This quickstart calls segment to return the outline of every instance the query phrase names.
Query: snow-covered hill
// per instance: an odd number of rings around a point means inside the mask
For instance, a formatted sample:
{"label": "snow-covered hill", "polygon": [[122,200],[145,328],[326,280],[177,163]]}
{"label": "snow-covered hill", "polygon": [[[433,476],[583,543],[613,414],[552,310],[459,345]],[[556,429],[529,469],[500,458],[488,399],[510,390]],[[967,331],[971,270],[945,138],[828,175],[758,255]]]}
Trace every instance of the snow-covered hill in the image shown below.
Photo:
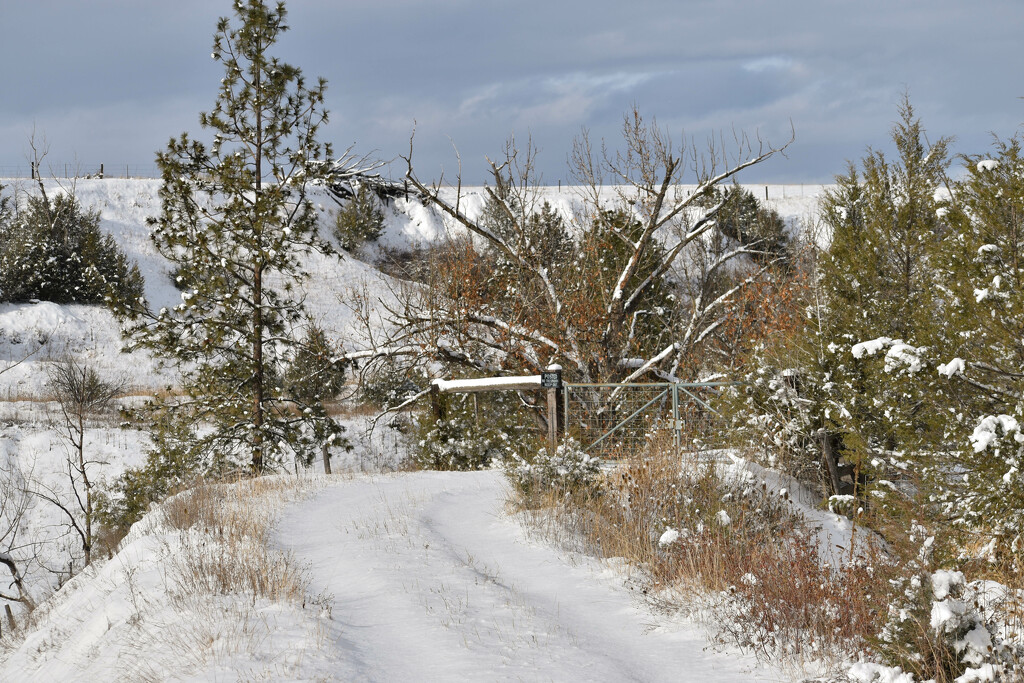
{"label": "snow-covered hill", "polygon": [[[39,340],[48,340],[46,347],[13,371],[0,374],[0,399],[41,398],[44,375],[44,363],[67,352],[85,359],[109,376],[130,367],[132,383],[139,392],[154,391],[174,381],[170,373],[158,371],[152,358],[143,353],[124,357],[116,319],[101,307],[63,306],[44,304],[0,304],[0,370],[31,353]],[[181,295],[171,281],[172,264],[157,253],[149,237],[147,218],[160,214],[159,180],[139,179],[79,179],[75,181],[47,181],[49,193],[72,190],[84,208],[100,212],[102,229],[112,234],[127,256],[138,264],[145,279],[146,296],[155,308],[179,304]],[[303,263],[311,276],[304,286],[306,306],[315,319],[342,344],[358,346],[359,342],[351,308],[346,303],[355,291],[365,290],[386,298],[393,285],[388,277],[355,256],[340,260],[313,253]],[[378,244],[395,249],[433,243],[459,228],[441,219],[438,212],[414,200],[399,199],[385,213],[385,230]],[[798,226],[813,216],[824,185],[751,185],[746,187],[763,199],[792,225]],[[580,193],[574,188],[541,187],[538,197],[568,215],[579,207]],[[336,204],[325,191],[313,196],[322,217],[323,235],[329,237]],[[483,188],[465,188],[461,207],[470,216],[478,215],[484,204]],[[14,194],[36,192],[35,186],[26,180],[0,180]]]}

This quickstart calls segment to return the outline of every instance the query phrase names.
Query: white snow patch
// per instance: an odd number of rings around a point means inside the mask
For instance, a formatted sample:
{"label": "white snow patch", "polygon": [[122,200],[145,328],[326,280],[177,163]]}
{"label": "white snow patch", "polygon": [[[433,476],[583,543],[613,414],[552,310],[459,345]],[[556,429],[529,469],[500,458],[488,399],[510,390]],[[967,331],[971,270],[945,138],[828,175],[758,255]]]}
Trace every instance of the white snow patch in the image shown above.
{"label": "white snow patch", "polygon": [[932,629],[938,632],[945,632],[955,630],[961,621],[961,617],[965,614],[967,607],[963,601],[952,599],[937,601],[932,603],[930,619],[930,625]]}
{"label": "white snow patch", "polygon": [[853,345],[851,349],[854,358],[860,359],[866,355],[873,355],[880,351],[893,342],[892,338],[884,337],[880,337],[876,339],[858,343]]}
{"label": "white snow patch", "polygon": [[963,586],[965,581],[963,573],[958,571],[938,570],[932,574],[931,579],[932,588],[934,596],[937,600],[943,600],[947,598],[953,588],[959,586]]}
{"label": "white snow patch", "polygon": [[847,673],[849,678],[857,683],[916,683],[915,678],[911,673],[904,672],[900,667],[891,667],[869,662],[860,662],[852,666]]}
{"label": "white snow patch", "polygon": [[949,378],[951,378],[956,375],[962,375],[965,369],[965,361],[960,358],[955,358],[945,364],[940,364],[937,368],[938,373],[942,376]]}
{"label": "white snow patch", "polygon": [[668,546],[678,541],[680,537],[679,531],[669,526],[660,537],[658,543],[662,547]]}
{"label": "white snow patch", "polygon": [[969,438],[976,453],[984,451],[995,441],[1002,436],[1013,433],[1016,441],[1020,442],[1024,441],[1024,437],[1020,434],[1018,421],[1013,416],[1003,414],[995,416],[991,415],[983,418]]}
{"label": "white snow patch", "polygon": [[898,369],[903,369],[910,374],[914,374],[920,371],[923,366],[923,362],[920,356],[924,353],[926,349],[919,347],[914,347],[908,344],[903,343],[899,340],[895,340],[885,357],[884,371],[890,373]]}
{"label": "white snow patch", "polygon": [[954,680],[954,683],[994,683],[999,680],[1003,670],[1002,666],[990,664],[984,664],[976,668],[969,667],[965,669],[965,673]]}

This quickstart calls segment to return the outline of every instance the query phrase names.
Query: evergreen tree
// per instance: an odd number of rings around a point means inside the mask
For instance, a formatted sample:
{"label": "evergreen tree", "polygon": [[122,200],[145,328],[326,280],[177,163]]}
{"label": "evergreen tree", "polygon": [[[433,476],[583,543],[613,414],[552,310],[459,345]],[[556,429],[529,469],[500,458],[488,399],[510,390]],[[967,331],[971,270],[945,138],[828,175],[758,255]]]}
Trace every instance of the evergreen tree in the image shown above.
{"label": "evergreen tree", "polygon": [[545,200],[539,206],[523,206],[516,196],[508,191],[508,186],[499,184],[484,205],[480,221],[481,226],[495,234],[532,268],[524,267],[522,262],[509,256],[507,252],[490,244],[484,245],[481,281],[487,284],[483,305],[501,315],[509,315],[510,311],[528,302],[543,308],[543,290],[546,286],[531,269],[543,269],[550,281],[560,287],[569,286],[573,276],[573,268],[578,262],[579,249],[567,232],[562,216]]}
{"label": "evergreen tree", "polygon": [[358,185],[350,198],[336,215],[334,231],[341,247],[347,251],[352,251],[368,241],[375,241],[382,234],[384,227],[384,214],[378,198],[372,189],[366,185]]}
{"label": "evergreen tree", "polygon": [[0,230],[6,230],[10,224],[13,217],[13,204],[11,196],[4,194],[5,186],[0,183]]}
{"label": "evergreen tree", "polygon": [[786,224],[776,210],[763,205],[752,192],[735,183],[726,190],[714,189],[714,202],[723,201],[723,206],[716,217],[720,232],[755,251],[753,260],[761,264],[779,260],[787,267],[792,259],[790,239],[786,231]]}
{"label": "evergreen tree", "polygon": [[143,296],[143,279],[137,267],[131,264],[110,235],[101,232],[99,211],[84,210],[73,194],[63,193],[50,197],[43,190],[39,196],[30,197],[24,207],[15,216],[6,199],[0,200],[0,298],[5,301],[21,302],[37,299],[59,303],[108,304],[117,309]]}
{"label": "evergreen tree", "polygon": [[295,351],[285,373],[285,381],[290,395],[306,403],[322,402],[337,398],[345,388],[347,364],[336,362],[339,352],[330,342],[327,333],[313,321],[307,321],[305,334]]}
{"label": "evergreen tree", "polygon": [[915,463],[918,473],[934,465],[934,453],[944,442],[943,416],[938,410],[949,393],[940,383],[928,350],[938,343],[948,306],[936,269],[940,250],[951,230],[948,220],[949,202],[940,191],[947,187],[948,139],[942,138],[930,146],[909,102],[904,100],[892,136],[898,157],[892,162],[880,151],[869,151],[859,167],[853,163],[822,200],[821,212],[829,247],[818,255],[816,267],[804,292],[806,317],[797,335],[771,342],[757,352],[751,386],[740,413],[746,424],[764,428],[800,461],[795,469],[817,466],[832,493],[849,493],[848,484],[840,481],[842,460],[856,470],[861,483],[894,467],[906,470]]}
{"label": "evergreen tree", "polygon": [[[590,229],[581,240],[581,264],[588,277],[580,284],[582,296],[576,300],[580,317],[595,316],[588,326],[589,333],[603,333],[600,323],[615,287],[618,276],[633,254],[633,245],[643,231],[643,225],[630,211],[623,209],[602,209],[596,215]],[[635,276],[641,280],[651,279],[651,283],[644,291],[636,306],[636,311],[629,326],[620,328],[611,339],[612,346],[624,357],[644,357],[664,347],[677,335],[679,319],[676,296],[677,285],[672,279],[654,276],[665,257],[665,246],[654,241],[640,257]],[[612,372],[606,369],[602,376],[611,376]],[[609,359],[601,358],[600,363],[607,363]]]}
{"label": "evergreen tree", "polygon": [[927,372],[925,349],[935,341],[936,323],[944,314],[944,303],[936,284],[935,253],[949,229],[942,217],[947,203],[938,192],[947,186],[948,141],[945,137],[928,146],[923,128],[907,99],[900,106],[900,119],[891,132],[899,159],[891,163],[881,152],[872,151],[863,159],[861,172],[851,165],[847,174],[837,178],[838,188],[826,195],[822,205],[823,218],[831,233],[829,249],[820,261],[825,320],[816,329],[825,334],[818,345],[827,348],[826,365],[842,411],[832,422],[841,434],[842,455],[862,470],[885,464],[905,467],[904,456],[931,449],[940,440],[936,416],[932,406],[934,371]]}
{"label": "evergreen tree", "polygon": [[1024,527],[1024,434],[1020,433],[1024,422],[1024,285],[1024,158],[1020,136],[1004,141],[996,141],[993,155],[964,157],[966,174],[955,186],[955,205],[947,217],[956,232],[942,244],[939,275],[950,304],[935,352],[938,374],[949,379],[942,389],[950,396],[943,407],[948,441],[956,445],[954,461],[942,463],[935,473],[949,513],[970,526],[981,522],[1012,541]]}
{"label": "evergreen tree", "polygon": [[236,24],[222,17],[214,37],[213,58],[224,65],[225,72],[213,110],[199,115],[200,125],[213,134],[210,146],[183,134],[156,158],[163,177],[161,215],[153,221],[152,237],[159,252],[176,264],[183,303],[151,315],[139,314],[133,334],[140,343],[179,363],[187,397],[174,406],[211,426],[193,445],[206,455],[207,466],[231,466],[247,461],[254,473],[278,467],[290,457],[309,462],[318,446],[338,430],[315,396],[310,401],[287,391],[282,380],[284,361],[293,355],[298,327],[305,319],[299,284],[306,276],[299,258],[309,250],[330,251],[317,236],[317,215],[306,193],[312,184],[327,178],[332,151],[330,145],[318,141],[319,127],[328,120],[324,104],[325,81],[308,88],[300,70],[270,55],[269,50],[286,27],[284,3],[272,8],[260,0],[239,0],[234,6]]}

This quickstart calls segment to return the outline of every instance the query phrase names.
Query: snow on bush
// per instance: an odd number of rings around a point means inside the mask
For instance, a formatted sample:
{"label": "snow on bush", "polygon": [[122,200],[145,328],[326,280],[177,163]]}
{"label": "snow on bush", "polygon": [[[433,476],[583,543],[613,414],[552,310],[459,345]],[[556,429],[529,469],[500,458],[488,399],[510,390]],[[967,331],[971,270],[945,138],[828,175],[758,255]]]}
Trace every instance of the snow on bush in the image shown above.
{"label": "snow on bush", "polygon": [[1003,414],[996,416],[989,415],[983,418],[969,438],[976,453],[984,451],[1000,438],[1004,436],[1012,436],[1017,443],[1024,443],[1024,434],[1021,434],[1018,422],[1013,416]]}
{"label": "snow on bush", "polygon": [[884,369],[886,373],[891,373],[898,370],[902,370],[910,374],[914,374],[920,371],[924,365],[921,356],[926,349],[909,345],[895,340],[886,355]]}
{"label": "snow on bush", "polygon": [[549,454],[547,449],[541,449],[532,461],[528,461],[517,454],[513,454],[511,458],[505,465],[506,474],[515,487],[525,495],[551,490],[591,494],[599,492],[601,485],[600,460],[587,454],[576,441],[570,438],[558,446],[553,454]]}
{"label": "snow on bush", "polygon": [[[989,581],[967,581],[961,571],[939,569],[933,572],[921,571],[893,581],[899,591],[897,600],[890,604],[888,620],[879,637],[881,651],[892,667],[862,662],[849,671],[850,678],[857,681],[916,681],[914,675],[963,683],[1017,680],[1024,673],[1019,667],[1024,648],[1018,639],[1005,631],[1006,588]],[[926,541],[920,560],[926,563],[931,544]]]}
{"label": "snow on bush", "polygon": [[830,512],[842,514],[852,514],[857,504],[857,499],[852,495],[833,495],[828,498],[828,508]]}
{"label": "snow on bush", "polygon": [[678,541],[680,537],[680,533],[676,528],[668,527],[658,540],[659,547],[666,547]]}
{"label": "snow on bush", "polygon": [[898,370],[903,370],[910,374],[915,374],[923,368],[923,361],[921,357],[927,349],[921,347],[915,347],[905,343],[899,339],[892,339],[885,336],[872,340],[852,345],[851,351],[854,358],[859,359],[876,354],[888,347],[885,357],[884,370],[888,374]]}
{"label": "snow on bush", "polygon": [[937,370],[940,375],[947,378],[951,378],[954,376],[963,374],[965,369],[965,363],[963,359],[959,358],[954,358],[949,363],[937,365]]}
{"label": "snow on bush", "polygon": [[894,341],[888,337],[880,337],[873,340],[858,343],[853,345],[851,349],[854,358],[860,359],[867,355],[870,356],[877,353]]}
{"label": "snow on bush", "polygon": [[442,470],[468,470],[483,469],[491,465],[492,461],[501,461],[510,451],[509,435],[502,429],[486,425],[481,426],[474,418],[461,415],[456,415],[448,419],[441,419],[420,426],[426,430],[418,442],[419,451],[415,456],[416,462],[424,468]]}

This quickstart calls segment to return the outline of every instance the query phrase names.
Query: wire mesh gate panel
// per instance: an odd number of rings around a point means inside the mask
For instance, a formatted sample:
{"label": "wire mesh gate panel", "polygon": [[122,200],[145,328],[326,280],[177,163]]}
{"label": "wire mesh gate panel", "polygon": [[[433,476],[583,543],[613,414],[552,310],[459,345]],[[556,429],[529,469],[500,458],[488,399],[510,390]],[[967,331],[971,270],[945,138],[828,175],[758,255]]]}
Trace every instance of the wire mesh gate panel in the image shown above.
{"label": "wire mesh gate panel", "polygon": [[713,456],[716,450],[726,447],[725,421],[714,407],[719,392],[725,387],[736,384],[727,382],[707,382],[703,383],[656,383],[598,384],[564,383],[563,389],[566,436],[576,439],[589,454],[609,459],[641,454],[656,443],[661,447],[670,445],[679,451]]}

